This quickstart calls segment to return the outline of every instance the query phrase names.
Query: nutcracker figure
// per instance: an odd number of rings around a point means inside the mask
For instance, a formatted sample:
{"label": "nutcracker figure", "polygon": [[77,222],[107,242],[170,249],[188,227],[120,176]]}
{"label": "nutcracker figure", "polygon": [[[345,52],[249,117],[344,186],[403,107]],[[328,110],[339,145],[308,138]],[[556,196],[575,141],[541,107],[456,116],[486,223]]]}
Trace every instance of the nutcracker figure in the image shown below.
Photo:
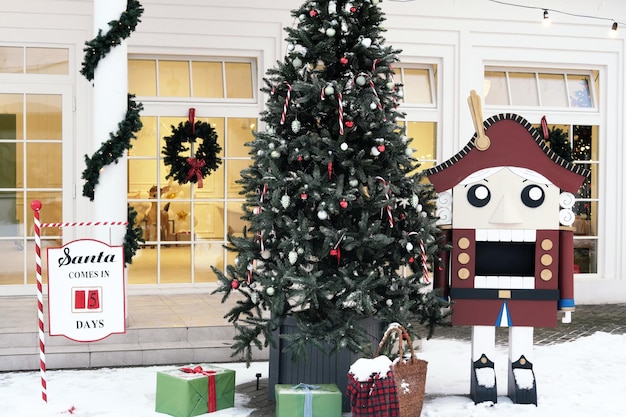
{"label": "nutcracker figure", "polygon": [[425,172],[438,194],[438,214],[440,226],[451,249],[442,255],[443,267],[435,274],[435,285],[452,300],[452,325],[472,325],[472,354],[470,395],[475,402],[497,402],[497,387],[493,359],[495,348],[495,327],[509,327],[508,396],[516,403],[537,404],[536,385],[532,362],[533,336],[534,327],[556,327],[558,310],[566,311],[564,320],[568,319],[574,308],[573,279],[573,215],[574,196],[588,173],[583,167],[567,162],[552,152],[542,139],[542,135],[526,119],[514,114],[500,114],[483,121],[480,99],[473,90],[469,99],[476,132],[471,141],[457,154],[443,163]]}

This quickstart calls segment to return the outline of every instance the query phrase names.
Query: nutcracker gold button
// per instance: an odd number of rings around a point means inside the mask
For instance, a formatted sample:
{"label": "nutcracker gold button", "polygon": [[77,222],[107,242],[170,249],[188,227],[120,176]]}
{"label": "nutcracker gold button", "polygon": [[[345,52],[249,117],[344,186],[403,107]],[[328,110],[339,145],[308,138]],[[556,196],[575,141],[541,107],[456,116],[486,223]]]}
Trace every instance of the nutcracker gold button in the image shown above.
{"label": "nutcracker gold button", "polygon": [[461,268],[460,270],[459,268],[458,275],[459,279],[464,280],[469,278],[470,274],[469,270],[466,268]]}
{"label": "nutcracker gold button", "polygon": [[540,274],[541,279],[545,281],[549,281],[552,277],[553,276],[552,272],[548,269],[543,269]]}
{"label": "nutcracker gold button", "polygon": [[470,242],[468,238],[464,237],[458,240],[458,247],[461,249],[465,249],[469,248]]}
{"label": "nutcracker gold button", "polygon": [[545,254],[541,256],[541,264],[544,266],[549,266],[552,264],[553,260],[552,256],[548,254]]}
{"label": "nutcracker gold button", "polygon": [[543,239],[541,243],[541,248],[546,251],[548,251],[552,249],[553,247],[553,242],[549,239]]}
{"label": "nutcracker gold button", "polygon": [[470,255],[464,252],[458,255],[458,259],[459,263],[464,265],[470,262]]}

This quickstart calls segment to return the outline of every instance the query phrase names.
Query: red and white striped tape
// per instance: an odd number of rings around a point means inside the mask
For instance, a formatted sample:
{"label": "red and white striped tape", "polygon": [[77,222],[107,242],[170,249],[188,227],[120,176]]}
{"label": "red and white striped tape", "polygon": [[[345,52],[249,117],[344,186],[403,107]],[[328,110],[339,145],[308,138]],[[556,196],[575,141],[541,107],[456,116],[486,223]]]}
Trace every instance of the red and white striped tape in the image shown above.
{"label": "red and white striped tape", "polygon": [[98,221],[94,222],[88,221],[90,222],[74,222],[52,223],[42,223],[40,227],[42,228],[47,227],[60,227],[58,228],[67,227],[93,226],[118,226],[127,225],[129,221],[104,221],[100,222]]}

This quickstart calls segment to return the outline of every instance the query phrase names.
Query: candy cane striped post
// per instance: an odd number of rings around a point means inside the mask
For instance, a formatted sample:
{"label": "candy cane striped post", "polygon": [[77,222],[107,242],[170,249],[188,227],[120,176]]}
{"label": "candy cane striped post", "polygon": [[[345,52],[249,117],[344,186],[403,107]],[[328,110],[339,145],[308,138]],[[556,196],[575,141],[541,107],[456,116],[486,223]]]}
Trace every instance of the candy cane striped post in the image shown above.
{"label": "candy cane striped post", "polygon": [[45,349],[44,326],[42,282],[41,269],[41,251],[40,228],[40,210],[43,204],[38,200],[34,200],[31,204],[34,216],[35,245],[36,257],[37,296],[38,300],[39,353],[40,361],[40,370],[42,394],[42,400],[47,404],[46,362],[45,364]]}
{"label": "candy cane striped post", "polygon": [[128,224],[128,221],[67,222],[61,223],[40,223],[40,211],[42,207],[41,201],[37,200],[33,200],[30,205],[34,215],[34,228],[35,242],[37,286],[38,310],[38,323],[40,370],[42,393],[42,400],[47,404],[47,390],[46,373],[45,350],[44,318],[43,307],[43,290],[42,277],[41,254],[41,228],[46,227],[57,227],[96,226],[123,226]]}
{"label": "candy cane striped post", "polygon": [[430,283],[429,279],[428,262],[428,257],[426,253],[424,242],[423,240],[420,240],[420,247],[422,263],[423,273],[423,277],[426,283]]}

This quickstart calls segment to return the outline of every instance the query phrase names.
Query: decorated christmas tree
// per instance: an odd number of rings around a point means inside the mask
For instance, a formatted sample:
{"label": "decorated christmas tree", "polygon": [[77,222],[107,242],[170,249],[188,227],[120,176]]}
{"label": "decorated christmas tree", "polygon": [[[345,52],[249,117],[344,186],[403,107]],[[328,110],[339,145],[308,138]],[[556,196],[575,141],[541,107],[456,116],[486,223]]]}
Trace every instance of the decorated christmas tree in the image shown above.
{"label": "decorated christmas tree", "polygon": [[359,322],[366,318],[403,324],[415,337],[420,335],[413,324],[424,325],[429,335],[442,318],[441,308],[446,303],[428,288],[428,268],[438,268],[439,239],[434,216],[434,190],[422,180],[401,122],[403,115],[398,109],[402,94],[401,85],[394,80],[393,64],[398,61],[399,51],[384,45],[382,22],[384,17],[377,0],[317,0],[307,2],[292,12],[298,26],[287,30],[287,50],[285,59],[267,72],[263,90],[268,96],[262,119],[266,124],[265,130],[257,132],[250,145],[253,164],[242,172],[241,184],[246,198],[243,217],[250,225],[241,236],[229,236],[229,248],[237,253],[234,264],[228,266],[226,275],[214,267],[224,300],[235,292],[244,296],[226,316],[238,329],[233,348],[250,360],[252,347],[269,343],[273,332],[291,315],[300,331],[288,337],[294,358],[302,355],[307,343],[331,351],[343,349],[359,352],[369,338]]}

